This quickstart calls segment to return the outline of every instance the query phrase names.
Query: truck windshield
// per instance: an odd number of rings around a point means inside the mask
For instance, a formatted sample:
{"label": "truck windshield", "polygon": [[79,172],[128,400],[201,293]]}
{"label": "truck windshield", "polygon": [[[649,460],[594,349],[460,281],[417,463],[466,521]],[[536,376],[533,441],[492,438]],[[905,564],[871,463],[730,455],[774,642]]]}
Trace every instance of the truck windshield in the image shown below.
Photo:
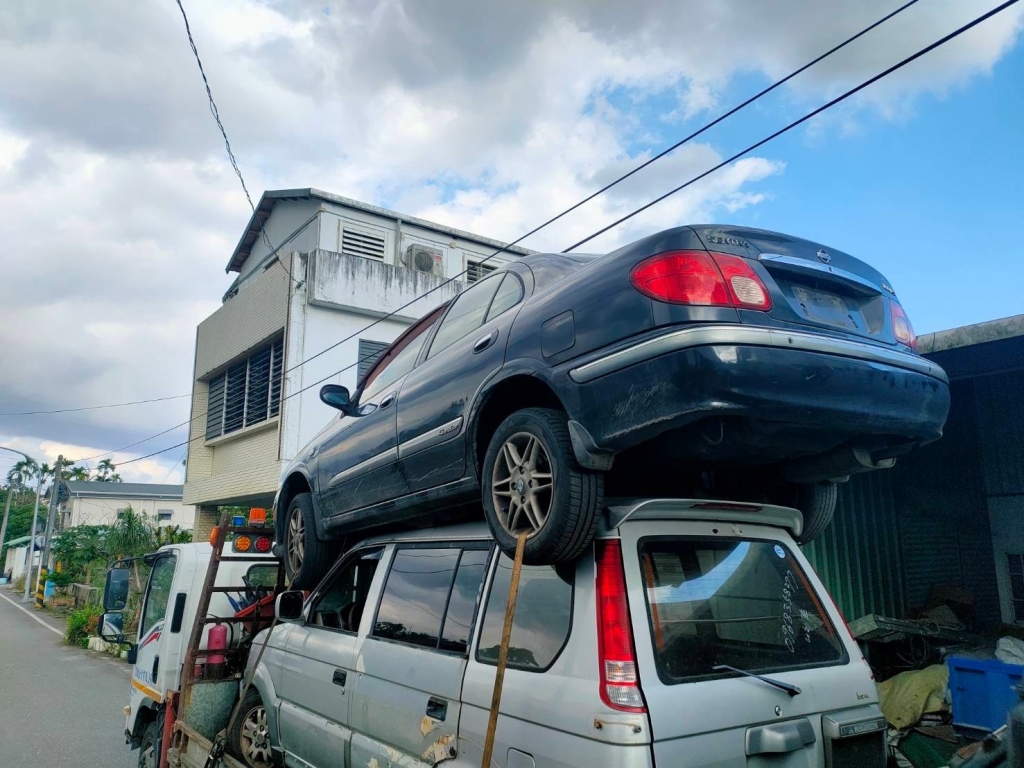
{"label": "truck windshield", "polygon": [[142,620],[139,629],[139,639],[143,639],[156,625],[164,620],[167,610],[170,597],[172,582],[177,560],[176,554],[159,556],[153,566],[147,588],[145,603]]}
{"label": "truck windshield", "polygon": [[728,539],[658,537],[642,539],[639,546],[649,618],[659,678],[667,685],[735,674],[727,670],[712,669],[723,664],[759,674],[845,663],[848,654],[806,576],[786,546],[772,541]]}

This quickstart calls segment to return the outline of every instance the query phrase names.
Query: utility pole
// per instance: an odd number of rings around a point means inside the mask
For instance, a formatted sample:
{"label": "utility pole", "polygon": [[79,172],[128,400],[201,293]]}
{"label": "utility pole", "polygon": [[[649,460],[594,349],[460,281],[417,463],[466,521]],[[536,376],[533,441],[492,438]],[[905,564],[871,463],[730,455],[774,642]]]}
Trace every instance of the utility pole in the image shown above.
{"label": "utility pole", "polygon": [[[0,552],[2,552],[4,544],[6,540],[6,532],[12,500],[14,493],[14,483],[12,479],[8,487],[5,510],[2,522],[0,525]],[[4,565],[0,563],[0,570]],[[1,576],[3,571],[0,571]]]}
{"label": "utility pole", "polygon": [[51,489],[50,499],[45,538],[44,549],[41,557],[36,595],[36,608],[42,609],[44,605],[44,595],[45,585],[49,571],[50,554],[57,507],[59,506],[60,489],[62,481],[62,469],[64,462],[63,456],[59,454],[54,469],[54,479]]}
{"label": "utility pole", "polygon": [[38,479],[32,526],[30,530],[30,540],[27,548],[25,566],[25,594],[22,602],[29,602],[30,598],[32,562],[35,548],[35,535],[39,508],[40,498],[42,493],[43,479],[42,473],[40,471]]}

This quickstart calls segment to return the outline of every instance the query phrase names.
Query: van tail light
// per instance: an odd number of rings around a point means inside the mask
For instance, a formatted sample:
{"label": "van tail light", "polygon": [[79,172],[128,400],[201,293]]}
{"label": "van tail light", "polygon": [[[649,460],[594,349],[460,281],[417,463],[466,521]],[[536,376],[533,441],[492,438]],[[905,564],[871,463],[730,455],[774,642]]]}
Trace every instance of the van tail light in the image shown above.
{"label": "van tail light", "polygon": [[621,549],[619,540],[596,541],[596,561],[598,640],[600,675],[600,695],[605,704],[619,711],[642,713],[646,711],[639,685],[635,647],[629,614]]}
{"label": "van tail light", "polygon": [[896,340],[900,343],[917,350],[918,346],[917,339],[910,321],[905,311],[899,303],[890,300],[892,328]]}
{"label": "van tail light", "polygon": [[630,278],[633,286],[647,297],[663,302],[701,306],[715,306],[745,308],[769,311],[772,305],[770,295],[762,280],[744,258],[727,254],[686,250],[661,253],[642,261],[633,268]]}

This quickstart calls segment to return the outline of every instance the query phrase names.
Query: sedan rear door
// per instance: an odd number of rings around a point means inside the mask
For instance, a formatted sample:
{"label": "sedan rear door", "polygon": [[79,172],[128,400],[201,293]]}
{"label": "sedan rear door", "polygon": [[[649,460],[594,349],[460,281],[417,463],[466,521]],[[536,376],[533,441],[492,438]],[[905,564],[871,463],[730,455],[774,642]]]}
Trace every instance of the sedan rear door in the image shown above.
{"label": "sedan rear door", "polygon": [[461,478],[465,475],[468,446],[466,430],[470,409],[482,387],[503,365],[508,334],[525,292],[523,280],[512,271],[504,271],[475,284],[460,295],[440,322],[425,359],[405,380],[398,397],[398,452],[402,472],[412,492],[429,489]]}

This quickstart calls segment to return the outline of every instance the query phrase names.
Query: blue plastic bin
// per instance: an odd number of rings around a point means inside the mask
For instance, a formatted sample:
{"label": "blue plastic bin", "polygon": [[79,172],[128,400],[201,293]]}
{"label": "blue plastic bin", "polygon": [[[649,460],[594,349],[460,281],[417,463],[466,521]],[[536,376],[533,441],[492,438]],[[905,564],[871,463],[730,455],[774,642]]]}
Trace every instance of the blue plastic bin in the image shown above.
{"label": "blue plastic bin", "polygon": [[953,724],[962,728],[990,732],[1004,725],[1009,711],[1019,700],[1015,688],[1021,684],[1024,666],[1007,664],[996,660],[983,660],[955,657],[948,657],[947,662],[949,670],[949,687],[952,699]]}

